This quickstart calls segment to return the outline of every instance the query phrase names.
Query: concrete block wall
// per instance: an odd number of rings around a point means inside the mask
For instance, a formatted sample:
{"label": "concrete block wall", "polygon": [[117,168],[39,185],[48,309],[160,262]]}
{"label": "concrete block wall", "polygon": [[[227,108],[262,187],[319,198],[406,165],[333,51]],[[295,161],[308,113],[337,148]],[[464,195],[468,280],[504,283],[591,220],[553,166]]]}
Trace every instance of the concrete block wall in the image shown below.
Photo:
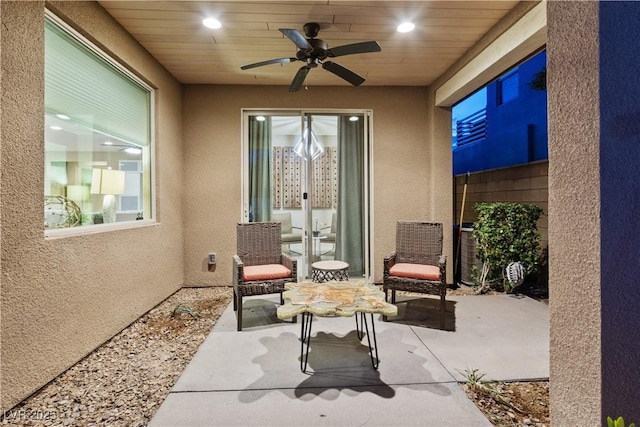
{"label": "concrete block wall", "polygon": [[[547,247],[548,241],[548,161],[541,161],[536,163],[481,172],[470,173],[465,202],[463,221],[464,223],[476,221],[477,217],[474,207],[477,203],[488,202],[517,202],[534,204],[543,209],[543,213],[537,224],[538,230],[542,235],[541,244],[543,248]],[[457,175],[454,182],[455,190],[454,207],[456,225],[459,221],[462,202],[465,175]]]}

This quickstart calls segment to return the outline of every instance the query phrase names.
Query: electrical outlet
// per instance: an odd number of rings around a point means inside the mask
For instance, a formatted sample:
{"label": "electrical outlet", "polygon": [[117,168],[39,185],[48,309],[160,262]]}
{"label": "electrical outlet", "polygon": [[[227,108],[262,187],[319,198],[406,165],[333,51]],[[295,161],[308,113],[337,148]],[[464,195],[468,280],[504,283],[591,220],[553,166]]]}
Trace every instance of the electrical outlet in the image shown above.
{"label": "electrical outlet", "polygon": [[216,253],[212,252],[213,253],[209,253],[208,258],[208,263],[209,265],[213,265],[216,264]]}

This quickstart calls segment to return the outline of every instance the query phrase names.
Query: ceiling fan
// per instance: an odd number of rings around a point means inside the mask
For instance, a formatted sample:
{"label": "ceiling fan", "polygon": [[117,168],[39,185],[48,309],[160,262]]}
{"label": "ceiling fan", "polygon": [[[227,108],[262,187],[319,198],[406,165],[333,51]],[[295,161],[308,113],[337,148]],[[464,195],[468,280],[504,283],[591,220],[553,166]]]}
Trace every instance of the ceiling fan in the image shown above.
{"label": "ceiling fan", "polygon": [[241,70],[245,70],[266,65],[299,61],[303,61],[307,64],[302,66],[295,75],[289,88],[289,92],[295,92],[300,90],[309,71],[319,65],[355,86],[362,84],[366,79],[333,61],[325,61],[325,59],[346,55],[381,51],[380,45],[375,41],[362,42],[329,48],[326,42],[316,38],[321,26],[317,23],[306,23],[303,28],[306,38],[296,29],[278,29],[299,48],[295,57],[273,59],[242,66]]}
{"label": "ceiling fan", "polygon": [[130,154],[139,154],[142,152],[142,148],[134,144],[120,144],[105,142],[99,144],[104,147],[122,147],[117,151],[124,151]]}

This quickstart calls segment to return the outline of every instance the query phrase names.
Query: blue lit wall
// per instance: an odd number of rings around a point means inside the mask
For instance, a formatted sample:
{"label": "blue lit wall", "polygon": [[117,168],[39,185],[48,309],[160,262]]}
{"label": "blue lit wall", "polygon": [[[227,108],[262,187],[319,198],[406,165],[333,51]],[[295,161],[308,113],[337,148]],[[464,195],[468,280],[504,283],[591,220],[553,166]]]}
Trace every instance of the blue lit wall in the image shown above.
{"label": "blue lit wall", "polygon": [[487,86],[487,138],[482,141],[453,148],[453,167],[454,175],[522,164],[548,158],[547,139],[547,91],[533,90],[529,85],[536,73],[540,72],[546,65],[546,52],[541,52],[520,65],[518,70],[519,76],[518,97],[498,106],[498,84],[496,80]]}
{"label": "blue lit wall", "polygon": [[637,276],[640,266],[640,233],[638,229],[638,213],[640,209],[640,194],[638,190],[640,149],[640,3],[634,2],[599,2],[600,20],[600,90],[599,94],[600,128],[600,163],[601,275],[602,417],[624,417],[627,426],[632,422],[640,426],[640,283]]}

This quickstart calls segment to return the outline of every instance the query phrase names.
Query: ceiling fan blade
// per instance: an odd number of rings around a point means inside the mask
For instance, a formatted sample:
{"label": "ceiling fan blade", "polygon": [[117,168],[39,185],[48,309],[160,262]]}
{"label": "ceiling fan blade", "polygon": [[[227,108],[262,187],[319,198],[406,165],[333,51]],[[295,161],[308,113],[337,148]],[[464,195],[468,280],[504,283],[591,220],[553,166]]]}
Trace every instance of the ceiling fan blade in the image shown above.
{"label": "ceiling fan blade", "polygon": [[303,49],[312,49],[311,44],[307,40],[301,33],[294,29],[279,29],[280,32],[294,43],[298,48]]}
{"label": "ceiling fan blade", "polygon": [[345,45],[340,46],[332,48],[327,51],[327,57],[335,57],[353,54],[373,52],[380,52],[381,48],[379,44],[375,41],[369,41],[367,42],[363,42]]}
{"label": "ceiling fan blade", "polygon": [[293,62],[297,60],[297,58],[277,58],[279,59],[274,59],[260,62],[246,65],[242,66],[241,67],[242,70],[245,70],[262,66],[280,63],[284,63]]}
{"label": "ceiling fan blade", "polygon": [[358,86],[362,84],[366,80],[357,74],[346,68],[334,62],[328,61],[322,64],[323,68],[342,78],[353,85]]}
{"label": "ceiling fan blade", "polygon": [[294,77],[294,78],[289,88],[289,92],[296,92],[300,90],[310,69],[308,66],[302,66],[298,71]]}

